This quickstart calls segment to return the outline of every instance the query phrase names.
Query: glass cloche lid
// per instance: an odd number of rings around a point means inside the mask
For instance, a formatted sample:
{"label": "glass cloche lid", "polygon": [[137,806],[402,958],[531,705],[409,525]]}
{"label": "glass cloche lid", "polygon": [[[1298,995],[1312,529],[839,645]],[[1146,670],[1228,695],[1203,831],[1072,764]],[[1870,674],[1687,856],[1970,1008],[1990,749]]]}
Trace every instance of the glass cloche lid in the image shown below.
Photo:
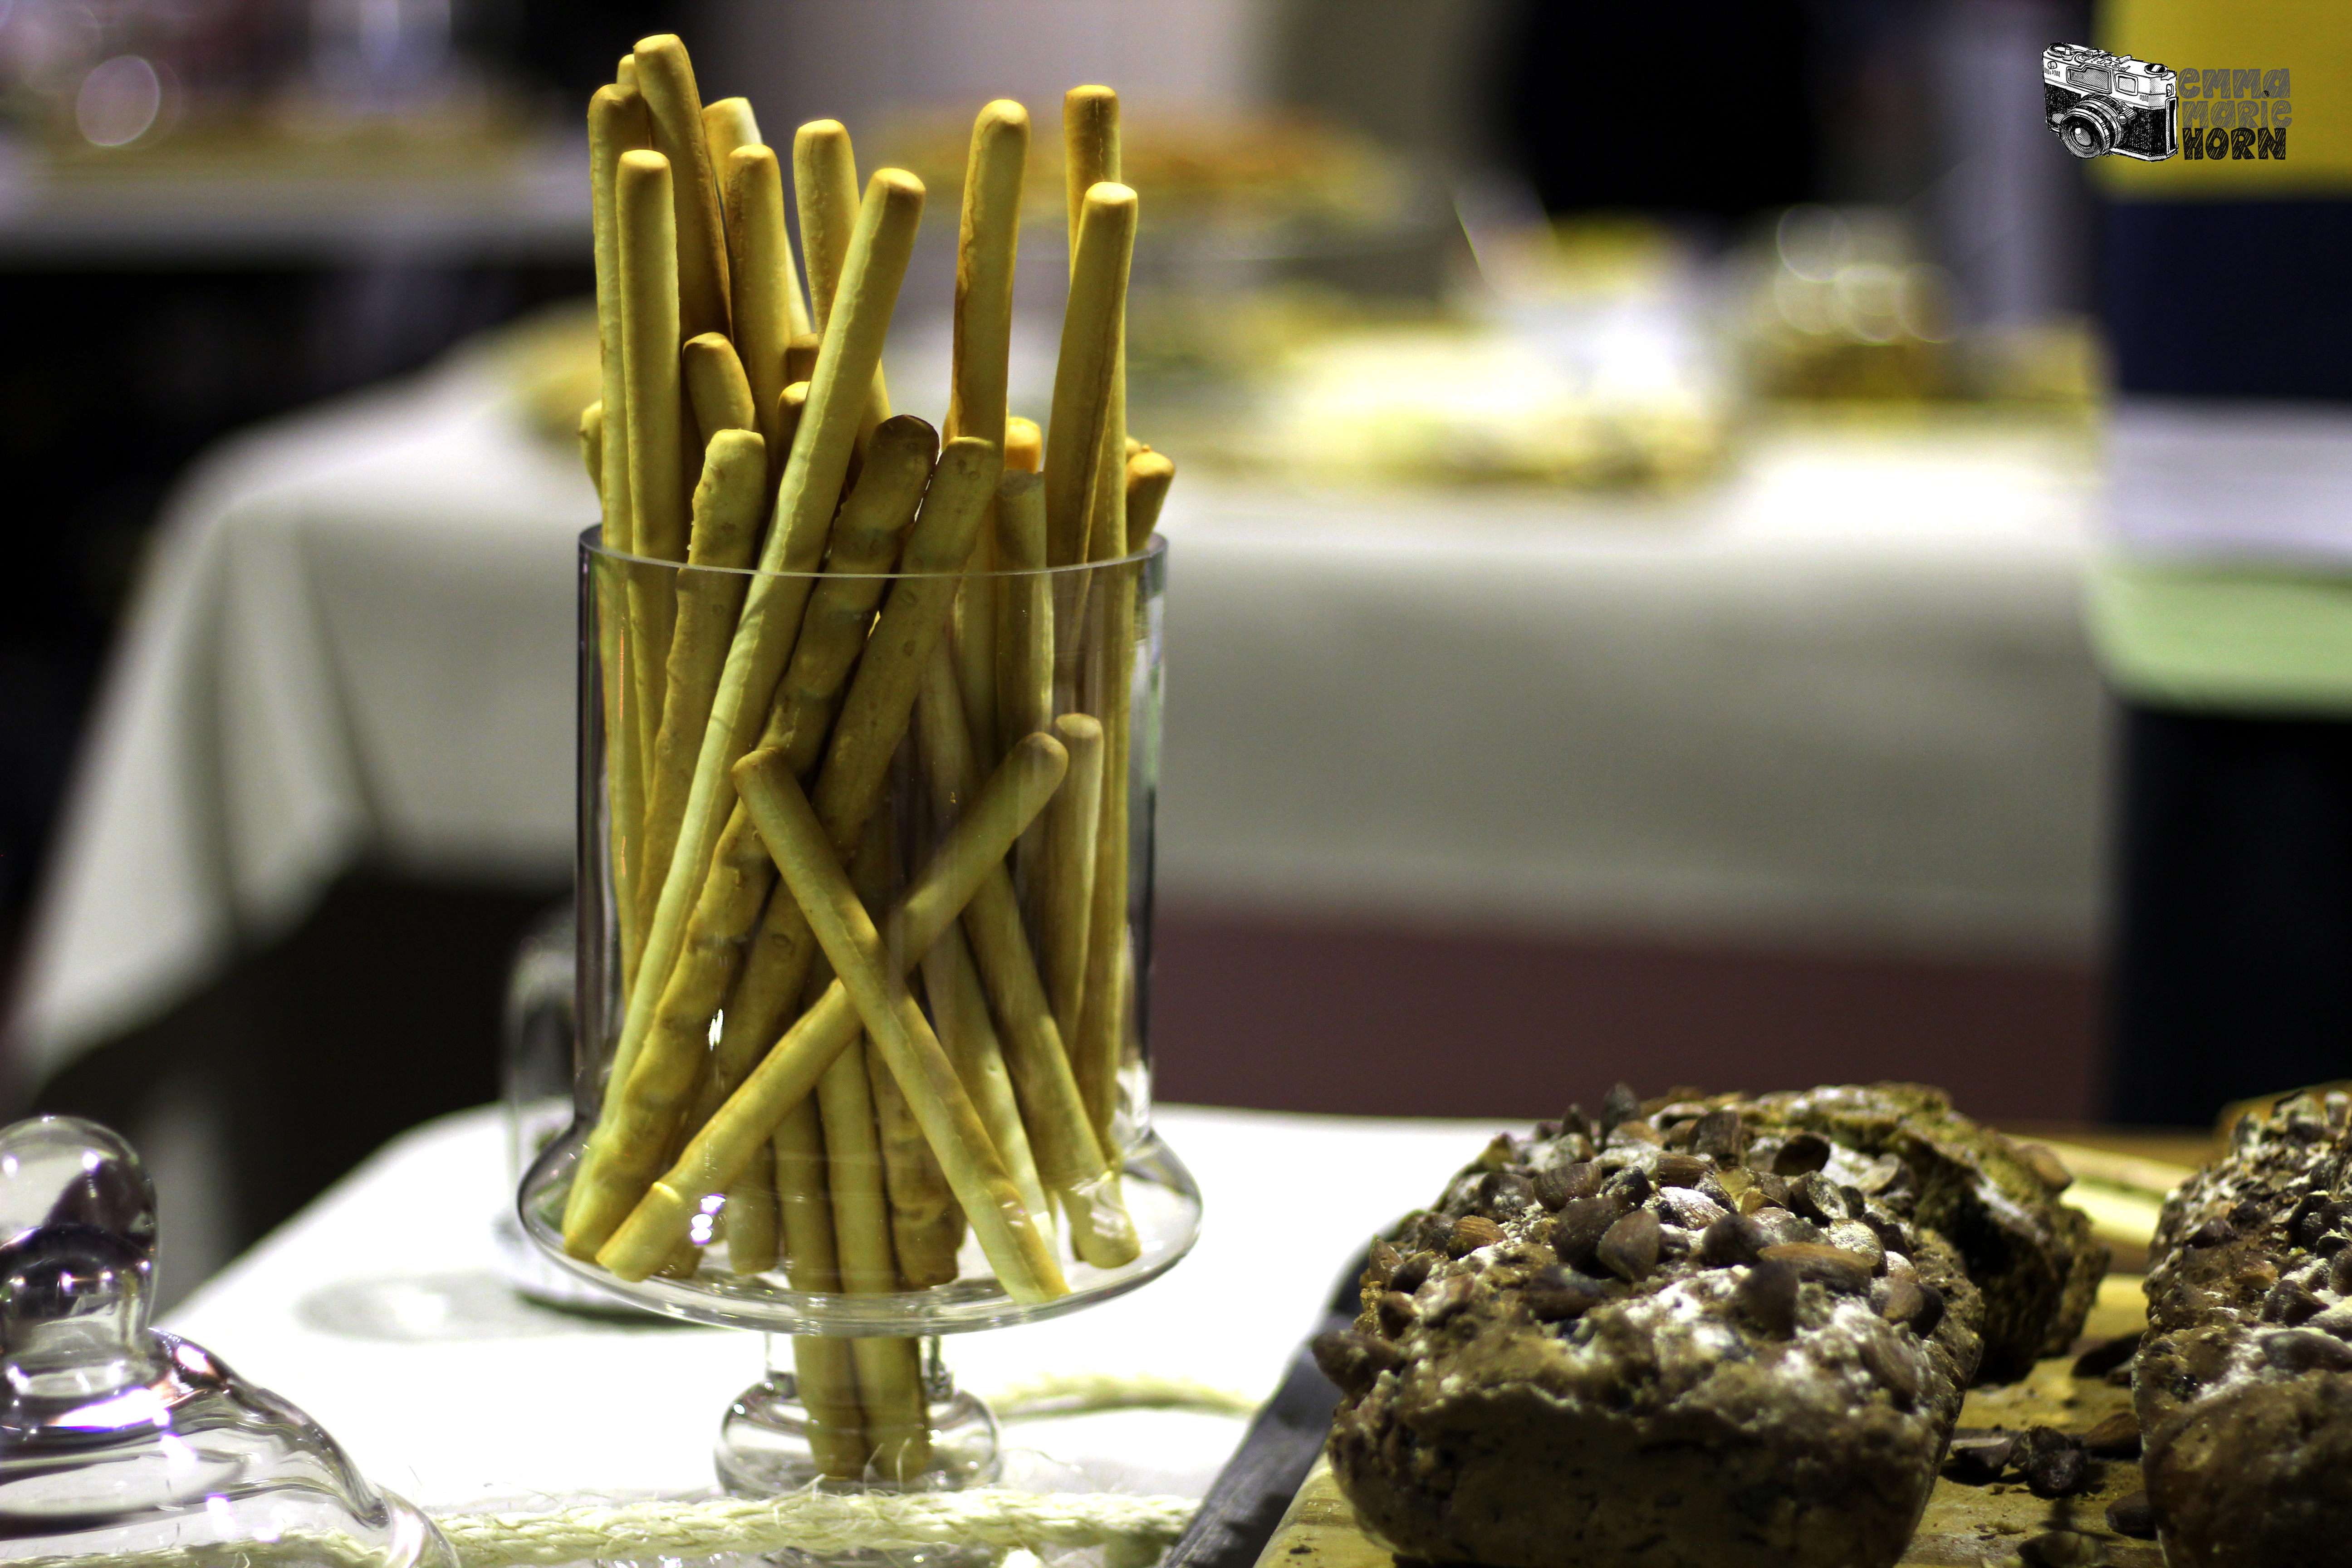
{"label": "glass cloche lid", "polygon": [[73,1118],[42,1117],[0,1130],[0,1558],[63,1561],[102,1556],[127,1563],[303,1563],[456,1568],[456,1557],[439,1531],[412,1507],[370,1485],[325,1432],[290,1403],[246,1381],[199,1345],[148,1326],[156,1227],[153,1190],[133,1150],[108,1129]]}

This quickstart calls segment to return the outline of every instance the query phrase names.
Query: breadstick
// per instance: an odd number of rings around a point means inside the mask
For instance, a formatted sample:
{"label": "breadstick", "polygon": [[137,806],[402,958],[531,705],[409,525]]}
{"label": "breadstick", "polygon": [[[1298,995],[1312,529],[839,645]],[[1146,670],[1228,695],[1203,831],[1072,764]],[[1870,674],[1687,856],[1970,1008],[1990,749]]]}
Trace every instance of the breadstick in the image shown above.
{"label": "breadstick", "polygon": [[[607,86],[593,95],[588,116],[602,399],[605,437],[601,443],[602,546],[616,555],[634,552],[624,338],[624,284],[620,265],[616,184],[621,154],[650,146],[650,122],[635,86]],[[627,594],[623,569],[608,562],[598,567],[598,637],[608,795],[609,858],[625,996],[633,986],[642,950],[643,926],[635,911],[642,847],[637,839],[645,810],[644,740],[623,661],[636,655],[636,638],[624,636]]]}
{"label": "breadstick", "polygon": [[920,967],[935,1027],[1028,1210],[1040,1217],[1052,1215],[1051,1202],[1041,1181],[1000,1039],[990,1018],[985,991],[960,924],[950,926],[926,953]]}
{"label": "breadstick", "polygon": [[763,145],[736,147],[725,163],[734,341],[740,353],[755,405],[768,418],[759,427],[771,443],[771,482],[781,476],[785,455],[771,425],[783,386],[807,379],[807,370],[793,374],[786,365],[787,346],[797,333],[807,331],[806,310],[787,235],[780,164],[773,152]]}
{"label": "breadstick", "polygon": [[[1098,668],[1103,688],[1095,699],[1105,733],[1101,821],[1078,1031],[1072,1042],[1073,1062],[1099,1139],[1107,1149],[1113,1148],[1118,1072],[1123,1061],[1132,977],[1129,947],[1130,712],[1136,584],[1136,566],[1116,568],[1098,610],[1102,655]],[[1172,461],[1147,448],[1127,463],[1127,550],[1131,555],[1147,546],[1175,471]]]}
{"label": "breadstick", "polygon": [[[1081,87],[1063,100],[1063,151],[1066,154],[1066,181],[1062,189],[1070,208],[1070,266],[1077,268],[1077,242],[1088,191],[1102,181],[1123,184],[1122,150],[1119,146],[1119,95],[1105,87]],[[1114,518],[1122,509],[1124,470],[1127,466],[1127,310],[1123,302],[1113,328],[1110,403],[1103,427],[1103,458],[1094,472],[1094,489],[1087,516],[1087,560],[1116,560],[1128,535]]]}
{"label": "breadstick", "polygon": [[1045,981],[1057,1030],[1065,1041],[1076,1041],[1085,978],[1100,822],[1104,750],[1104,730],[1098,720],[1082,713],[1066,713],[1054,721],[1054,731],[1072,757],[1069,778],[1044,819],[1045,896],[1039,923]]}
{"label": "breadstick", "polygon": [[819,1335],[794,1335],[791,1337],[797,1398],[806,1414],[809,1444],[818,1469],[828,1479],[855,1482],[863,1480],[873,1452],[864,1436],[852,1340]]}
{"label": "breadstick", "polygon": [[723,429],[761,432],[761,425],[746,373],[730,339],[717,333],[706,333],[688,341],[681,351],[682,376],[704,447]]}
{"label": "breadstick", "polygon": [[[677,574],[675,593],[675,629],[667,658],[661,722],[651,758],[644,841],[646,864],[667,864],[687,806],[696,756],[750,579],[740,572],[753,560],[765,496],[766,457],[762,439],[746,428],[721,428],[709,443],[702,479],[695,492],[688,564],[710,569]],[[657,890],[649,879],[639,889],[639,922],[650,923]]]}
{"label": "breadstick", "polygon": [[[799,213],[812,321],[819,333],[825,331],[842,272],[851,217],[856,209],[857,186],[854,152],[848,133],[838,121],[827,120],[806,123],[796,132],[793,149],[793,184]],[[859,439],[860,452],[874,428],[891,413],[886,384],[877,365]]]}
{"label": "breadstick", "polygon": [[632,88],[606,86],[593,95],[588,118],[591,152],[592,195],[602,401],[614,438],[605,445],[599,485],[604,506],[602,543],[609,552],[628,552],[633,549],[627,463],[626,381],[624,370],[623,294],[615,194],[618,163],[623,153],[650,146],[650,126],[641,96]]}
{"label": "breadstick", "polygon": [[[887,1195],[888,1153],[869,1071],[870,1047],[853,1044],[828,1069],[819,1083],[818,1102],[824,1129],[843,1290],[852,1294],[890,1293],[899,1287],[904,1270],[896,1252],[894,1205]],[[853,1342],[863,1426],[876,1460],[896,1475],[902,1467],[918,1470],[929,1462],[926,1409],[911,1341],[862,1337]],[[867,818],[851,877],[852,890],[860,908],[873,910],[886,894],[893,856],[887,813],[877,812]]]}
{"label": "breadstick", "polygon": [[1118,351],[1137,215],[1136,195],[1124,185],[1103,183],[1087,191],[1079,229],[1057,364],[1045,478],[1050,564],[1061,566],[1088,560],[1088,516],[1109,426],[1118,362]]}
{"label": "breadstick", "polygon": [[1016,1300],[1045,1301],[1068,1293],[1052,1250],[1034,1226],[944,1051],[901,981],[877,929],[841,869],[830,836],[779,752],[762,752],[747,756],[735,769],[737,786],[794,898],[803,907],[870,1038],[904,1091],[1003,1288]]}
{"label": "breadstick", "polygon": [[[901,416],[879,427],[868,461],[837,521],[825,574],[811,596],[799,641],[775,697],[759,744],[782,748],[800,777],[814,772],[855,661],[867,639],[876,605],[898,560],[900,538],[915,512],[930,470],[935,438],[928,424]],[[689,931],[689,951],[714,952],[736,963],[732,988],[726,992],[721,1037],[704,1074],[691,1123],[707,1120],[782,1030],[799,995],[812,946],[803,922],[772,899],[748,949],[742,946],[744,927]],[[772,865],[739,806],[721,837],[717,862],[764,896],[772,880]],[[689,1033],[705,1027],[709,1014],[698,996],[677,1019]],[[733,910],[757,911],[758,903],[731,900]]]}
{"label": "breadstick", "polygon": [[[1081,87],[1066,95],[1064,125],[1066,201],[1072,268],[1076,277],[1086,195],[1097,183],[1123,183],[1119,105],[1116,93],[1105,87]],[[1114,543],[1125,537],[1114,516],[1121,508],[1126,439],[1125,312],[1123,303],[1113,322],[1112,366],[1103,435],[1103,451],[1094,471],[1084,535],[1091,542],[1085,559],[1108,560],[1122,552]],[[1063,625],[1071,625],[1083,611],[1084,583],[1076,582]]]}
{"label": "breadstick", "polygon": [[[995,528],[993,517],[982,534],[985,556],[977,549],[971,569],[975,574],[960,591],[951,636],[958,678],[962,685],[961,707],[971,725],[974,750],[981,754],[999,753],[996,677],[1003,582],[992,574],[1000,569],[993,547]],[[1042,460],[1042,434],[1034,421],[1013,416],[1006,420],[1005,466],[1008,473],[1035,474]]]}
{"label": "breadstick", "polygon": [[1020,416],[1008,417],[1005,450],[1005,466],[1010,470],[1036,475],[1042,468],[1044,441],[1042,429],[1034,421]]}
{"label": "breadstick", "polygon": [[[623,1119],[628,1077],[685,936],[716,836],[732,804],[731,763],[753,739],[795,637],[812,573],[820,563],[871,381],[920,216],[922,186],[903,171],[883,170],[871,181],[797,437],[793,441],[754,579],[724,667],[670,865],[665,869],[656,917],[646,932],[639,983],[631,993],[599,1122],[575,1175],[565,1215],[566,1245],[578,1256],[592,1256],[643,1194],[634,1173],[609,1171],[615,1127]],[[649,1157],[643,1149],[631,1151],[632,1165]]]}
{"label": "breadstick", "polygon": [[787,462],[791,447],[795,437],[805,409],[810,385],[804,379],[787,384],[777,399],[777,423]]}
{"label": "breadstick", "polygon": [[[817,1099],[824,1129],[835,1222],[845,1295],[887,1294],[898,1287],[887,1199],[863,1056],[871,1046],[854,1045],[833,1064],[821,1081]],[[911,1360],[892,1348],[901,1342],[861,1337],[851,1341],[864,1435],[877,1459],[927,1434],[919,1382]]]}
{"label": "breadstick", "polygon": [[583,409],[578,425],[578,435],[584,468],[598,494],[600,510],[602,505],[604,418],[604,405],[601,400],[590,404]]}
{"label": "breadstick", "polygon": [[623,561],[606,557],[593,563],[602,740],[606,776],[606,795],[604,804],[611,882],[611,906],[620,952],[622,996],[625,999],[635,984],[642,956],[644,928],[634,900],[646,874],[641,865],[646,809],[643,761],[630,668],[631,639],[626,637],[629,566]]}
{"label": "breadstick", "polygon": [[[1081,1258],[1099,1267],[1116,1268],[1132,1260],[1140,1248],[1118,1193],[1118,1171],[1105,1160],[1051,1016],[1005,868],[1000,862],[985,869],[961,920],[998,1025],[1008,1066],[1020,1093],[1026,1126],[1042,1182],[1060,1201],[1071,1223],[1074,1245]],[[935,816],[950,820],[979,774],[963,730],[935,721],[924,730],[926,773]]]}
{"label": "breadstick", "polygon": [[1016,102],[1001,99],[985,105],[974,122],[968,156],[958,247],[949,434],[971,434],[1003,443],[1013,310],[1013,289],[1029,123],[1026,110]]}
{"label": "breadstick", "polygon": [[[624,990],[631,983],[638,949],[636,938],[642,928],[629,901],[634,894],[637,837],[629,825],[642,821],[642,782],[634,746],[624,746],[618,737],[630,732],[625,717],[624,683],[619,678],[622,612],[625,592],[601,563],[594,568],[599,671],[607,672],[600,681],[604,742],[606,751],[608,852],[619,940]],[[603,405],[598,401],[583,411],[580,432],[583,460],[602,501]]]}
{"label": "breadstick", "polygon": [[1095,562],[1112,561],[1124,553],[1129,531],[1126,517],[1125,430],[1127,409],[1124,306],[1112,327],[1116,335],[1111,382],[1105,421],[1103,453],[1097,463],[1087,522],[1088,559]]}
{"label": "breadstick", "polygon": [[[942,453],[900,568],[910,575],[899,578],[870,635],[859,638],[862,624],[846,626],[845,656],[863,649],[856,675],[835,721],[813,795],[839,853],[847,853],[878,799],[885,773],[908,723],[923,663],[943,635],[954,573],[967,558],[997,459],[994,446],[969,437],[950,443]],[[792,900],[771,899],[729,1005],[745,1019],[732,1040],[721,1030],[722,1069],[739,1075],[774,1036],[800,995],[816,951],[807,921]],[[782,732],[776,746],[798,778],[806,774],[817,743],[826,742],[827,706],[816,721]],[[823,629],[812,621],[803,629],[804,646]],[[791,725],[790,718],[778,714],[780,730]],[[791,693],[780,686],[779,707]]]}
{"label": "breadstick", "polygon": [[1045,729],[1052,718],[1055,648],[1050,576],[1045,573],[1048,531],[1042,483],[1035,475],[1008,472],[998,485],[996,514],[998,570],[1009,574],[999,581],[995,683],[999,728],[995,754],[1022,736]]}
{"label": "breadstick", "polygon": [[[669,163],[658,152],[630,151],[617,160],[614,199],[622,297],[622,331],[633,554],[666,560],[682,560],[687,548],[688,519],[674,228]],[[628,707],[636,715],[629,742],[636,757],[642,789],[648,795],[675,604],[673,585],[663,574],[642,567],[624,568],[627,586]],[[640,869],[636,897],[642,905],[645,881],[659,875],[650,862]],[[641,824],[630,817],[625,826],[634,834]]]}
{"label": "breadstick", "polygon": [[730,1188],[723,1214],[727,1223],[729,1269],[738,1275],[756,1275],[774,1268],[778,1258],[778,1205],[771,1160],[763,1150],[740,1179]]}
{"label": "breadstick", "polygon": [[840,1289],[836,1245],[825,1173],[826,1160],[818,1110],[814,1099],[803,1097],[779,1121],[772,1134],[772,1145],[762,1144],[772,1160],[780,1199],[780,1226],[787,1279],[793,1289],[813,1294],[834,1294]]}
{"label": "breadstick", "polygon": [[[948,435],[978,434],[1003,443],[1006,437],[1006,395],[1012,322],[1013,289],[1029,126],[1026,109],[1007,99],[984,105],[973,125],[969,146],[958,252]],[[983,528],[969,577],[959,592],[952,637],[966,708],[983,736],[996,732],[993,655],[996,637],[994,528]]]}
{"label": "breadstick", "polygon": [[919,1341],[906,1338],[862,1336],[850,1341],[859,1371],[861,1400],[873,1455],[870,1464],[884,1483],[912,1483],[929,1468],[932,1457],[926,1401],[922,1386]]}
{"label": "breadstick", "polygon": [[904,732],[926,662],[943,633],[952,584],[950,576],[967,563],[977,530],[1001,473],[1001,453],[996,443],[966,436],[946,443],[905,554],[902,577],[895,583],[863,657],[830,742],[826,762],[811,798],[834,833],[866,811]]}
{"label": "breadstick", "polygon": [[[900,548],[932,478],[940,444],[931,426],[911,416],[899,416],[879,426],[865,467],[837,521],[824,575],[813,595],[790,665],[777,689],[766,734],[792,758],[797,776],[807,777],[820,759],[847,679],[868,639],[877,604],[881,600]],[[927,542],[923,556],[929,559],[937,543]]]}
{"label": "breadstick", "polygon": [[1107,1160],[1055,1025],[1011,885],[1001,866],[976,889],[962,922],[979,968],[1023,1107],[1041,1180],[1059,1201],[1070,1222],[1073,1244],[1080,1258],[1103,1268],[1123,1266],[1139,1255],[1139,1244],[1119,1193],[1118,1170]]}
{"label": "breadstick", "polygon": [[961,1237],[961,1217],[947,1187],[945,1178],[897,1083],[877,1056],[866,1052],[862,1058],[869,1079],[888,1200],[890,1233],[903,1286],[919,1289],[953,1282],[959,1276],[957,1252]]}
{"label": "breadstick", "polygon": [[[847,1294],[885,1294],[898,1288],[898,1268],[893,1252],[889,1208],[862,1046],[853,1044],[835,1059],[820,1081],[817,1100],[823,1121],[842,1291]],[[869,1405],[861,1363],[861,1405]]]}
{"label": "breadstick", "polygon": [[974,745],[984,754],[996,754],[997,660],[1000,656],[1000,580],[992,574],[1000,569],[995,542],[996,524],[993,508],[974,551],[970,577],[960,586],[951,616],[949,641],[950,661],[961,688],[959,710],[972,715]]}
{"label": "breadstick", "polygon": [[803,124],[795,133],[793,154],[793,186],[798,210],[813,330],[822,334],[826,328],[848,246],[848,236],[858,198],[854,152],[847,131],[838,121],[822,120]]}
{"label": "breadstick", "polygon": [[[768,900],[775,873],[739,804],[734,807],[688,923],[680,956],[664,986],[625,1086],[632,1118],[625,1141],[634,1153],[613,1166],[648,1179],[661,1166],[680,1112],[699,1075],[720,1100],[774,1033],[756,1034],[746,1020],[707,1062],[709,1023],[746,961],[762,956],[764,942],[746,952],[744,939],[768,901],[786,922],[785,946],[803,960],[785,980],[787,1002],[798,993],[811,947],[789,900]],[[856,484],[835,530],[848,555],[844,572],[887,571],[897,554],[897,536],[920,499],[931,437],[929,426],[911,419],[878,452]],[[801,706],[791,700],[795,690],[814,689],[829,697],[856,651],[883,579],[828,573],[806,610],[793,658],[779,685],[761,742],[778,744]],[[831,659],[831,683],[793,672]],[[845,628],[853,639],[845,648],[827,646]],[[824,729],[817,727],[807,752],[813,760]]]}
{"label": "breadstick", "polygon": [[[624,1279],[640,1279],[659,1265],[698,1212],[701,1195],[728,1188],[793,1107],[804,1101],[827,1067],[859,1035],[859,1017],[837,977],[696,1134],[597,1258],[604,1267]],[[988,868],[999,865],[1017,836],[1044,806],[1065,775],[1067,756],[1050,736],[1037,735],[1015,747],[939,845],[930,862],[886,924],[888,950],[906,963],[917,962],[953,922]]]}
{"label": "breadstick", "polygon": [[[831,1295],[840,1289],[820,1120],[815,1103],[804,1098],[786,1115],[761,1152],[771,1155],[774,1163],[787,1281],[796,1292]],[[811,1449],[820,1469],[828,1479],[855,1480],[862,1478],[871,1453],[864,1436],[852,1352],[846,1341],[828,1336],[792,1336],[798,1397],[808,1415]]]}
{"label": "breadstick", "polygon": [[[996,1032],[989,1016],[985,994],[960,926],[951,923],[925,952],[921,965],[935,1026],[1030,1212],[1042,1215],[1050,1212]],[[919,698],[916,723],[919,741],[927,754],[957,742],[940,734],[945,725],[954,738],[971,733],[961,708],[957,677],[945,655],[936,653]]]}
{"label": "breadstick", "polygon": [[1084,85],[1068,89],[1064,103],[1065,181],[1070,251],[1074,271],[1085,199],[1094,184],[1123,180],[1118,98],[1115,90],[1103,85]]}
{"label": "breadstick", "polygon": [[[726,170],[730,157],[739,148],[761,142],[754,111],[746,98],[731,97],[706,104],[700,111],[708,153],[714,173]],[[730,283],[733,257],[730,247]],[[721,214],[727,213],[722,200]]]}
{"label": "breadstick", "polygon": [[718,188],[698,89],[687,49],[675,35],[662,34],[638,40],[634,51],[638,83],[653,121],[654,147],[670,160],[677,176],[673,193],[681,337],[730,331],[730,293]]}
{"label": "breadstick", "polygon": [[687,530],[677,269],[670,163],[660,153],[635,149],[620,154],[615,174],[616,264],[621,285],[622,353],[633,553],[661,559],[683,559]]}
{"label": "breadstick", "polygon": [[1155,528],[1177,468],[1168,457],[1139,444],[1139,449],[1130,457],[1126,466],[1126,518],[1128,528],[1125,547],[1127,554],[1139,553],[1147,546]]}
{"label": "breadstick", "polygon": [[814,331],[797,333],[787,346],[786,354],[787,374],[796,379],[803,379],[812,373],[821,340]]}

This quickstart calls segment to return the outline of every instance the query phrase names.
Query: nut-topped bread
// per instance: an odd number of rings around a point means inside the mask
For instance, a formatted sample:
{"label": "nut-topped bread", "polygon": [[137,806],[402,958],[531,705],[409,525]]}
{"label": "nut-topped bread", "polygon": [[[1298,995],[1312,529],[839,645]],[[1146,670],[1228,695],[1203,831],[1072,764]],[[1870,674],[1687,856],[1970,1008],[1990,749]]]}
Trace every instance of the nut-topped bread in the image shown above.
{"label": "nut-topped bread", "polygon": [[2143,1464],[2149,1499],[2168,1559],[2177,1568],[2263,1568],[2352,1563],[2352,1101],[2342,1092],[2287,1097],[2267,1117],[2241,1119],[2228,1155],[2183,1184],[2165,1205],[2147,1283],[2150,1325],[2133,1364],[2134,1403],[2147,1440]]}
{"label": "nut-topped bread", "polygon": [[1403,1555],[1524,1568],[1895,1563],[1923,1508],[1978,1353],[1979,1298],[1949,1248],[1885,1204],[1813,1171],[1788,1179],[1741,1162],[1744,1131],[1735,1111],[1711,1117],[1704,1142],[1668,1150],[1655,1123],[1641,1118],[1525,1141],[1499,1137],[1397,1245],[1377,1247],[1357,1326],[1318,1345],[1324,1366],[1344,1391],[1329,1448],[1336,1475],[1369,1530]]}
{"label": "nut-topped bread", "polygon": [[[1343,1392],[1328,1448],[1336,1477],[1368,1530],[1403,1556],[1520,1568],[1867,1568],[1897,1561],[1925,1504],[1983,1344],[1986,1303],[1958,1249],[1921,1216],[1932,1192],[1945,1213],[1993,1215],[1978,1237],[2066,1236],[2041,1182],[2017,1198],[2005,1191],[2014,1156],[1956,1116],[1938,1094],[1902,1085],[1762,1097],[1679,1097],[1640,1103],[1621,1085],[1598,1116],[1540,1125],[1533,1138],[1499,1137],[1449,1184],[1439,1204],[1375,1247],[1356,1325],[1318,1342],[1318,1359]],[[2031,1350],[2056,1332],[2072,1296],[2044,1289],[2046,1319],[2010,1334]],[[2052,1279],[2071,1281],[2080,1268],[2060,1240],[2045,1250],[2012,1245]]]}
{"label": "nut-topped bread", "polygon": [[[1652,1113],[1669,1131],[1707,1110],[1735,1108],[1764,1145],[1779,1141],[1772,1166],[1795,1168],[1822,1157],[1832,1176],[1879,1194],[1892,1184],[1909,1188],[1913,1215],[1952,1245],[1984,1299],[1982,1382],[2006,1382],[2024,1375],[2039,1357],[2063,1353],[2081,1331],[2106,1268],[2106,1250],[2094,1240],[2088,1216],[2058,1200],[2072,1177],[2048,1151],[2019,1143],[1954,1111],[1943,1089],[1912,1083],[1832,1086],[1748,1099],[1720,1096],[1688,1106],[1665,1105]],[[1827,1150],[1801,1142],[1805,1132],[1816,1134]]]}

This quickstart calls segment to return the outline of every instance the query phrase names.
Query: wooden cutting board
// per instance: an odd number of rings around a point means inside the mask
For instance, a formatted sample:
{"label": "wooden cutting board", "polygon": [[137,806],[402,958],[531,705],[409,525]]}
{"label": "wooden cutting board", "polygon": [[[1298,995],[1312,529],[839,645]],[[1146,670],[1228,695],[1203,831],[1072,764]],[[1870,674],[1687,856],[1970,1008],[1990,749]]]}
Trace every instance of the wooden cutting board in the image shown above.
{"label": "wooden cutting board", "polygon": [[[2106,1505],[2143,1488],[2137,1463],[2131,1460],[2093,1460],[2095,1483],[2078,1495],[2052,1502],[2036,1498],[2021,1481],[1975,1487],[1939,1478],[1901,1568],[1969,1568],[2018,1562],[2018,1547],[2030,1538],[2055,1530],[2075,1531],[2097,1542],[2102,1568],[2164,1568],[2157,1542],[2117,1535],[2105,1525]],[[2044,1425],[2079,1435],[2130,1404],[2128,1390],[2097,1378],[2075,1378],[2071,1356],[2046,1360],[2018,1384],[1971,1391],[1963,1405],[1959,1430],[1962,1436]],[[1361,1532],[1325,1460],[1318,1460],[1258,1560],[1257,1568],[1396,1568],[1397,1559]],[[2137,1274],[2108,1277],[2084,1330],[2085,1344],[2136,1331],[2146,1325],[2140,1278]]]}

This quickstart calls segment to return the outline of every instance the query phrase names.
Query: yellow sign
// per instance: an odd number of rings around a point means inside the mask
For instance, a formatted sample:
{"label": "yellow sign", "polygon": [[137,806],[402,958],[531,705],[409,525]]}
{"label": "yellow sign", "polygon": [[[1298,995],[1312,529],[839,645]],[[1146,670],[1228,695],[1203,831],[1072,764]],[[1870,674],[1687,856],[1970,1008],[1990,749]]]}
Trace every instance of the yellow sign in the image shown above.
{"label": "yellow sign", "polygon": [[[2352,195],[2352,0],[2105,0],[2097,20],[2100,47],[2166,66],[2179,74],[2180,153],[2159,163],[2105,156],[2093,161],[2093,176],[2113,198],[2147,201],[2273,200]],[[2201,156],[2189,156],[2192,136]]]}

